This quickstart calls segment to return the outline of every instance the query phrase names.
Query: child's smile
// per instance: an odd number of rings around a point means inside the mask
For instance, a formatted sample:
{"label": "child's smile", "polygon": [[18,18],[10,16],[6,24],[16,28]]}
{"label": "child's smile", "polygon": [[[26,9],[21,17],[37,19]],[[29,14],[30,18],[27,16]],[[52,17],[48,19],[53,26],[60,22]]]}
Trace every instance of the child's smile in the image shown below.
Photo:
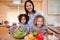
{"label": "child's smile", "polygon": [[43,19],[42,18],[38,18],[37,21],[37,26],[40,27],[43,25]]}

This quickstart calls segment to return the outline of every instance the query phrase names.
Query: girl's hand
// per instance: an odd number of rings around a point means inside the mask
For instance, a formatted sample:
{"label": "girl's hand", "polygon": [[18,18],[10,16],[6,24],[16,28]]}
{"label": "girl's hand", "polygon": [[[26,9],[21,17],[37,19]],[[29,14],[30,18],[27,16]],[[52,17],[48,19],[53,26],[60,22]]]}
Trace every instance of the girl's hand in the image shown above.
{"label": "girl's hand", "polygon": [[28,27],[27,30],[28,34],[30,34],[30,27]]}
{"label": "girl's hand", "polygon": [[25,36],[24,40],[29,40],[28,36]]}
{"label": "girl's hand", "polygon": [[41,30],[42,33],[46,33],[48,31],[45,30]]}

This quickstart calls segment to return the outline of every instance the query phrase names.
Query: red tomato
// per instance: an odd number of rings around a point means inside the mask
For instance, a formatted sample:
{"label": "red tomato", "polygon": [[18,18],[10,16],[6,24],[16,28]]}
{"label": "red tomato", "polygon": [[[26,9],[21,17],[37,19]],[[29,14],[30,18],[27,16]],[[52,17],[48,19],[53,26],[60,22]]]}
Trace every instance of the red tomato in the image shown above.
{"label": "red tomato", "polygon": [[42,32],[38,32],[40,33],[37,33],[36,38],[36,40],[43,40],[44,38],[44,34]]}

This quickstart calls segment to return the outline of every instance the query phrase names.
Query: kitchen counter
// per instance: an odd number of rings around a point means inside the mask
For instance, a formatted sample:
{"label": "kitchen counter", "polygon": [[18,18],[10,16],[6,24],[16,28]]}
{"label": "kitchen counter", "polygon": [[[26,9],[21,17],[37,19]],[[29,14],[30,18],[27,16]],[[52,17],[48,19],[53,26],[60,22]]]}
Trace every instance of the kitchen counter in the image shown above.
{"label": "kitchen counter", "polygon": [[[60,27],[53,27],[49,26],[48,29],[49,29],[57,34],[60,34],[60,29],[59,31]],[[58,28],[59,28],[59,29],[58,30]]]}
{"label": "kitchen counter", "polygon": [[59,40],[60,40],[60,31],[60,27],[55,27],[49,26],[48,29],[48,35],[54,36],[52,35],[55,35],[58,39],[59,37]]}

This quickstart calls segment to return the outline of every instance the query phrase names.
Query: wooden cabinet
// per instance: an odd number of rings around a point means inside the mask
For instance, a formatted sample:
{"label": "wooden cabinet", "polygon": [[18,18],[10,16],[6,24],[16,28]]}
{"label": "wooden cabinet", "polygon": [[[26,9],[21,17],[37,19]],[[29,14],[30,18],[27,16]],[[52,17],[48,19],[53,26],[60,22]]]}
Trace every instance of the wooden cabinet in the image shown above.
{"label": "wooden cabinet", "polygon": [[33,1],[35,10],[40,11],[38,12],[42,12],[42,2],[44,1],[40,0],[31,0]]}
{"label": "wooden cabinet", "polygon": [[6,26],[0,26],[0,34],[8,34],[8,30]]}

